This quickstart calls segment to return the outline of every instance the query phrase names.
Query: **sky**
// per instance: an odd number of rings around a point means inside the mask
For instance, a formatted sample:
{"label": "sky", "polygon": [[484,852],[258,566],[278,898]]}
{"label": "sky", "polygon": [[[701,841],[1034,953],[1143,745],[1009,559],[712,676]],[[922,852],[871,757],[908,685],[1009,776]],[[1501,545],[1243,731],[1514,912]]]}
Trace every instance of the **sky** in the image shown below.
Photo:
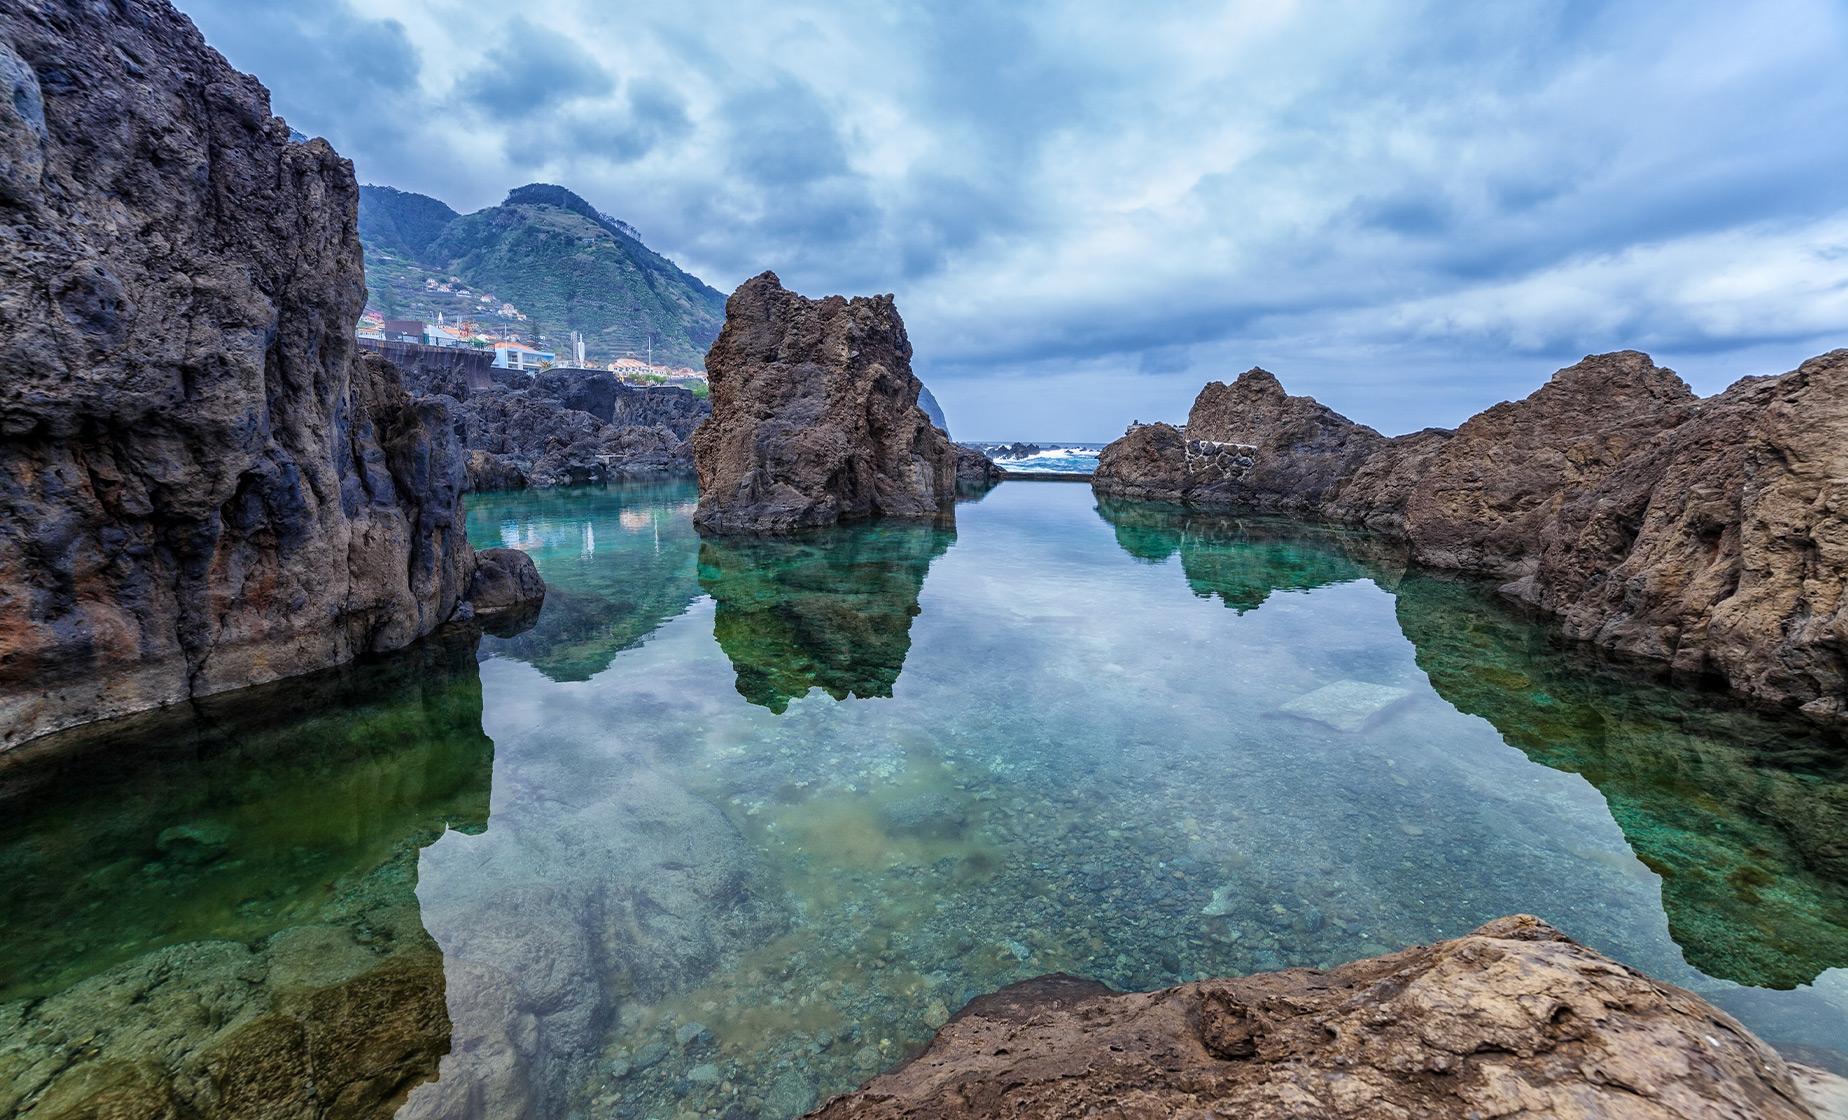
{"label": "sky", "polygon": [[275,112],[353,159],[359,179],[432,195],[466,213],[529,181],[559,182],[639,229],[646,243],[724,292],[767,268],[804,295],[894,292],[915,348],[914,367],[942,402],[956,438],[1112,439],[1132,420],[1181,420],[1200,385],[1261,364],[1286,384],[1388,434],[1457,422],[1498,400],[1521,397],[1585,353],[1642,348],[1706,394],[1848,342],[1848,0],[1596,3],[1571,0],[1161,3],[685,2],[650,5],[541,0],[502,5],[454,0],[176,0],[222,53],[270,86]]}

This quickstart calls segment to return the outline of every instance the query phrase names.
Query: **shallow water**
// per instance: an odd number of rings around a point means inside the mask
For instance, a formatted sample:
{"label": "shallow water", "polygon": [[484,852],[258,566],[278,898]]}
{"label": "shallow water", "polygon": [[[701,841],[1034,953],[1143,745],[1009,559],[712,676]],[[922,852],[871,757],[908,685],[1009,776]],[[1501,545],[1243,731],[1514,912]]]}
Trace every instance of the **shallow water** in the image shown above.
{"label": "shallow water", "polygon": [[956,531],[882,523],[793,541],[700,542],[687,485],[474,498],[471,536],[530,550],[552,588],[536,626],[517,637],[436,643],[389,661],[244,694],[1,757],[0,1115],[85,1116],[112,1102],[172,1099],[203,1115],[250,1115],[280,1100],[332,1115],[790,1116],[904,1058],[972,994],[1059,969],[1130,989],[1288,965],[1322,965],[1463,932],[1505,912],[1537,912],[1594,947],[1714,999],[1789,1053],[1848,1072],[1848,752],[1838,740],[1589,662],[1466,583],[1413,572],[1361,536],[1095,501],[1082,486],[1012,483],[959,508]]}

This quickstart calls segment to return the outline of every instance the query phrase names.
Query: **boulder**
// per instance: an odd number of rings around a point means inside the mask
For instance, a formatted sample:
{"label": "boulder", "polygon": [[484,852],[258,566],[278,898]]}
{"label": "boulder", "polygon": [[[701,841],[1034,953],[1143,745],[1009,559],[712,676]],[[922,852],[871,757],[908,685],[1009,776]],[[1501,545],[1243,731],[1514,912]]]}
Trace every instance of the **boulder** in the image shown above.
{"label": "boulder", "polygon": [[521,550],[512,548],[491,548],[476,553],[477,566],[469,585],[468,598],[478,616],[532,608],[544,599],[546,588],[531,557]]}
{"label": "boulder", "polygon": [[694,521],[703,531],[780,533],[875,516],[936,520],[952,515],[957,473],[955,447],[919,406],[921,384],[910,369],[911,346],[891,295],[810,300],[785,289],[774,274],[767,272],[742,284],[727,302],[725,327],[706,358],[714,412],[692,437],[701,495]]}
{"label": "boulder", "polygon": [[1693,994],[1653,980],[1578,945],[1537,918],[1518,916],[1493,921],[1468,936],[1320,971],[1302,969],[1196,982],[1157,992],[1124,994],[1064,975],[1025,981],[972,1001],[941,1030],[923,1054],[814,1113],[825,1120],[1009,1116],[1018,1120],[1089,1115],[1379,1118],[1507,1115],[1645,1117],[1661,1120],[1807,1120],[1814,1115],[1785,1061],[1733,1019]]}
{"label": "boulder", "polygon": [[1184,453],[1191,500],[1224,498],[1260,512],[1313,512],[1360,465],[1387,441],[1377,431],[1354,422],[1309,397],[1287,394],[1273,373],[1253,367],[1231,383],[1210,382],[1195,399],[1186,424]]}
{"label": "boulder", "polygon": [[1434,428],[1389,440],[1305,398],[1288,396],[1261,370],[1203,391],[1185,428],[1139,425],[1104,450],[1093,486],[1103,495],[1235,511],[1281,512],[1368,527],[1402,540],[1423,565],[1497,577],[1507,595],[1556,618],[1570,637],[1688,674],[1715,677],[1750,699],[1838,722],[1848,713],[1848,404],[1848,351],[1840,349],[1779,377],[1746,379],[1712,398],[1700,399],[1673,373],[1633,350],[1585,358],[1521,401],[1497,404],[1452,432]]}
{"label": "boulder", "polygon": [[956,484],[959,492],[977,492],[985,490],[1001,482],[1005,472],[984,453],[978,449],[964,445],[955,445],[954,450],[956,458]]}
{"label": "boulder", "polygon": [[1272,373],[1255,367],[1231,383],[1210,382],[1197,397],[1184,430],[1165,424],[1138,425],[1102,451],[1092,484],[1101,495],[1245,509],[1255,512],[1313,513],[1386,439],[1308,397],[1288,395]]}
{"label": "boulder", "polygon": [[1186,438],[1180,429],[1169,423],[1133,423],[1123,436],[1107,445],[1100,453],[1091,484],[1098,494],[1105,497],[1149,501],[1183,502],[1187,495]]}
{"label": "boulder", "polygon": [[128,0],[110,5],[47,0],[0,8],[0,191],[0,360],[8,375],[0,385],[0,749],[54,729],[288,676],[410,644],[457,610],[473,566],[460,507],[465,468],[442,403],[407,397],[392,364],[357,349],[352,330],[365,301],[352,166],[322,140],[293,142],[257,80],[233,70],[169,4]]}

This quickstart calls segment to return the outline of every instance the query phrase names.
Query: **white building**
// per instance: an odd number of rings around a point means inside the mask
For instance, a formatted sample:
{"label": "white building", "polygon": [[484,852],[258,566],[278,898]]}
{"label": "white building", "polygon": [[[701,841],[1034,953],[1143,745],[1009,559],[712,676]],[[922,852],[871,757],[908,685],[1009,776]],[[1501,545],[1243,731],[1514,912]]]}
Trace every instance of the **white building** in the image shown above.
{"label": "white building", "polygon": [[531,371],[537,370],[543,365],[549,365],[555,362],[556,356],[554,352],[543,351],[516,342],[498,342],[494,344],[495,358],[494,365],[498,368]]}

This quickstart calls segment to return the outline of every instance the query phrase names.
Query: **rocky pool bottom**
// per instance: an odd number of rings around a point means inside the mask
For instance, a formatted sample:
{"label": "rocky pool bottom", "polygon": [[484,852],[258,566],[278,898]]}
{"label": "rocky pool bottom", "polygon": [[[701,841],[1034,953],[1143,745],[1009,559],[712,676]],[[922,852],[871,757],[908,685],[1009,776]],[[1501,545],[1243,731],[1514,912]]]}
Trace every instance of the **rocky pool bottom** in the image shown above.
{"label": "rocky pool bottom", "polygon": [[687,1117],[795,1116],[915,1052],[965,1000],[1010,982],[1062,970],[1128,990],[1294,965],[1325,965],[1461,934],[1503,913],[1536,912],[1590,946],[1717,1002],[1793,1058],[1848,1073],[1848,752],[1836,737],[1586,660],[1473,585],[1408,570],[1362,536],[1093,500],[1083,487],[1014,482],[960,508],[956,531],[883,524],[790,541],[701,542],[687,485],[475,497],[473,540],[529,550],[551,588],[537,624],[513,638],[452,637],[396,658],[76,735],[0,757],[0,1115],[203,1115]]}

